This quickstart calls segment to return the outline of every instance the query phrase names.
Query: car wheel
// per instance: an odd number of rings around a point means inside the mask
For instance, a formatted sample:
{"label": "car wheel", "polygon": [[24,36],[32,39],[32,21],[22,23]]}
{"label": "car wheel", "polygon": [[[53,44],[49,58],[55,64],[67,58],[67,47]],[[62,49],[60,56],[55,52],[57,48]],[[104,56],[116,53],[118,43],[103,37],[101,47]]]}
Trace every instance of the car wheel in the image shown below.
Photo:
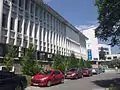
{"label": "car wheel", "polygon": [[49,81],[48,80],[47,87],[49,87],[53,84],[51,83],[53,82]]}
{"label": "car wheel", "polygon": [[22,85],[18,84],[15,88],[15,90],[23,90],[23,89]]}
{"label": "car wheel", "polygon": [[64,79],[62,77],[61,82],[62,83],[64,83]]}

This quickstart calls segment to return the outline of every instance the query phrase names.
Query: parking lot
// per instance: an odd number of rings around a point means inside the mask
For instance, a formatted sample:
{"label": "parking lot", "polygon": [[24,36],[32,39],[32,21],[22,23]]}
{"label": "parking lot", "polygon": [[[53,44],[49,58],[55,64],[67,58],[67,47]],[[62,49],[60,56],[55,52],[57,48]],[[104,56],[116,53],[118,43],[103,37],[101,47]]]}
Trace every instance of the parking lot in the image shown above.
{"label": "parking lot", "polygon": [[106,87],[107,89],[110,85],[111,84],[119,85],[120,79],[120,74],[117,73],[113,70],[109,70],[111,71],[106,71],[108,72],[104,73],[98,75],[94,75],[91,77],[85,77],[81,79],[75,80],[65,79],[65,80],[64,84],[62,84],[54,85],[50,87],[43,87],[31,86],[26,88],[26,90],[105,90]]}

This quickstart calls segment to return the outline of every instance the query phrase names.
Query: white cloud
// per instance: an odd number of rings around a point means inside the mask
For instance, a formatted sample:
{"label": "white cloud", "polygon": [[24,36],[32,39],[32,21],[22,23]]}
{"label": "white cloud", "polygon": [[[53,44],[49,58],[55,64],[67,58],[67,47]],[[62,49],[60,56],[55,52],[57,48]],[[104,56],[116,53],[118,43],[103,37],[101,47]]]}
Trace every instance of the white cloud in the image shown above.
{"label": "white cloud", "polygon": [[97,27],[97,23],[96,25],[77,25],[76,28],[81,31],[86,29],[93,28]]}

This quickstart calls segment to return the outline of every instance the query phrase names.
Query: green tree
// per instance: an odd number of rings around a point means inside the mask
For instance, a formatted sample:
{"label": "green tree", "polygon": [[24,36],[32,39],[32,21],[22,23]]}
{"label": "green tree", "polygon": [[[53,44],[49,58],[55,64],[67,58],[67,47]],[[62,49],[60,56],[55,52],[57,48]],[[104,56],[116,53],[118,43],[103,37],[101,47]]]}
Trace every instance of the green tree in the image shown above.
{"label": "green tree", "polygon": [[85,67],[84,63],[84,60],[81,56],[81,59],[79,61],[79,65],[82,69],[83,68]]}
{"label": "green tree", "polygon": [[70,59],[69,68],[75,68],[79,67],[79,61],[75,56],[74,54],[71,54]]}
{"label": "green tree", "polygon": [[17,47],[10,45],[6,45],[6,51],[4,59],[4,64],[9,72],[9,70],[10,70],[14,63],[14,58],[16,58],[17,57],[18,49]]}
{"label": "green tree", "polygon": [[30,44],[28,50],[27,48],[24,56],[23,55],[22,62],[22,70],[23,74],[30,75],[31,76],[37,73],[38,71],[39,73],[39,65],[36,60],[35,57],[36,59],[36,54],[33,44]]}
{"label": "green tree", "polygon": [[58,50],[57,53],[58,54],[53,55],[52,59],[53,61],[53,63],[52,68],[56,69],[60,69],[60,71],[63,67],[64,69],[64,66],[62,62],[63,60],[63,58],[60,54]]}
{"label": "green tree", "polygon": [[117,67],[120,68],[120,59],[114,59],[110,62],[109,62],[108,66],[109,64],[109,66],[115,68],[113,67]]}
{"label": "green tree", "polygon": [[96,4],[95,4],[97,7],[99,16],[98,17],[99,25],[96,29],[96,36],[101,39],[104,40],[108,40],[112,42],[110,43],[112,46],[117,45],[119,46],[120,44],[120,0],[96,0]]}

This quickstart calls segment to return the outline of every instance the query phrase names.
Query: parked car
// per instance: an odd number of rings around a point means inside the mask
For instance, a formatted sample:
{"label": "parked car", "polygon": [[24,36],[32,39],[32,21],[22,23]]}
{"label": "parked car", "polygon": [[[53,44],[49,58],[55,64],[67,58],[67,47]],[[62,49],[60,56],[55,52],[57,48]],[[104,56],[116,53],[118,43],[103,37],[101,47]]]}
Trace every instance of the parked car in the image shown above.
{"label": "parked car", "polygon": [[101,72],[99,68],[92,68],[92,74],[100,74]]}
{"label": "parked car", "polygon": [[92,69],[90,68],[84,68],[83,70],[82,68],[83,76],[92,76]]}
{"label": "parked car", "polygon": [[48,70],[50,71],[45,71],[41,73],[39,73],[33,76],[31,80],[31,85],[40,86],[48,86],[48,87],[54,84],[60,83],[64,83],[64,76],[62,72],[58,70]]}
{"label": "parked car", "polygon": [[27,81],[25,76],[16,75],[16,74],[10,72],[6,72],[0,71],[0,90],[24,90],[25,89],[27,85]]}
{"label": "parked car", "polygon": [[69,70],[68,70],[65,75],[65,78],[72,79],[76,79],[84,77],[83,76],[82,69],[78,68],[73,68]]}

